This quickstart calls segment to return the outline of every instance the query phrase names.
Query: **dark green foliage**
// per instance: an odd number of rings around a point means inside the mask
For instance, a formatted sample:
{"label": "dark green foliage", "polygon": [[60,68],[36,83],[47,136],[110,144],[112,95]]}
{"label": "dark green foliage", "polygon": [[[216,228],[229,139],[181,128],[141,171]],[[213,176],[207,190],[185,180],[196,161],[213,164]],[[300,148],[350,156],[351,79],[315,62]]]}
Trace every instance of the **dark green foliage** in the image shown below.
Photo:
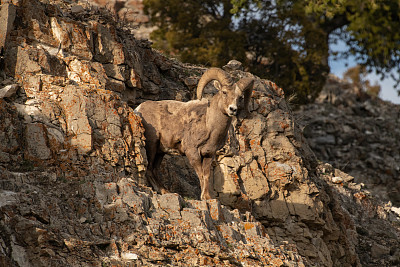
{"label": "dark green foliage", "polygon": [[345,41],[350,48],[342,56],[355,55],[359,64],[365,67],[368,72],[374,70],[382,75],[382,77],[388,76],[390,71],[397,71],[397,76],[393,77],[397,82],[397,88],[399,84],[400,64],[400,2],[396,0],[351,0],[347,1],[341,0],[318,1],[306,0],[306,14],[311,17],[320,19],[317,21],[329,34],[336,30],[341,40]]}
{"label": "dark green foliage", "polygon": [[235,59],[243,61],[245,57],[245,35],[232,29],[232,15],[230,12],[232,6],[229,1],[197,1],[191,0],[187,1],[169,0],[144,0],[145,10],[150,13],[153,23],[159,27],[157,30],[152,33],[152,38],[155,42],[155,47],[163,52],[176,57],[185,62],[197,63],[209,66],[220,66],[227,63],[227,59]]}
{"label": "dark green foliage", "polygon": [[251,8],[242,11],[242,19],[239,25],[239,30],[245,31],[248,42],[247,50],[253,57],[247,57],[246,65],[250,71],[263,78],[269,79],[275,82],[284,89],[287,96],[295,95],[295,102],[302,104],[313,101],[320,91],[325,82],[326,77],[329,72],[328,60],[329,52],[326,33],[315,23],[304,16],[305,12],[303,6],[298,4],[291,6],[284,1],[277,1],[278,5],[273,5],[271,1],[257,1],[253,6],[257,11],[252,13]]}
{"label": "dark green foliage", "polygon": [[231,59],[236,59],[242,62],[248,70],[263,78],[272,80],[285,90],[286,95],[296,95],[296,103],[305,103],[313,101],[322,88],[328,73],[329,42],[338,37],[345,41],[351,47],[344,56],[351,53],[357,55],[359,60],[368,70],[372,68],[383,73],[400,67],[400,34],[399,5],[399,1],[357,0],[296,1],[280,0],[275,1],[251,0],[209,0],[203,1],[191,0],[187,1],[173,0],[144,0],[145,10],[150,16],[152,21],[158,28],[152,35],[156,48],[185,62],[221,67]]}

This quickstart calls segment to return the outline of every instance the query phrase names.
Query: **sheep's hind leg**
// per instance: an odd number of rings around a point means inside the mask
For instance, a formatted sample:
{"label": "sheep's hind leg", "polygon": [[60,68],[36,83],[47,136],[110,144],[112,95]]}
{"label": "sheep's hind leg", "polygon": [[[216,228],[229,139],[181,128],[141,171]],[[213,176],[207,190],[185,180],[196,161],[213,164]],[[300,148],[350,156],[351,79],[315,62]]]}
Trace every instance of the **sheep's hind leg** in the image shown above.
{"label": "sheep's hind leg", "polygon": [[160,169],[161,163],[165,154],[163,152],[162,154],[160,153],[161,154],[156,154],[153,163],[154,161],[153,170],[153,175],[157,184],[160,193],[163,194],[169,193],[169,192],[160,182]]}
{"label": "sheep's hind leg", "polygon": [[150,142],[150,141],[146,143],[146,150],[148,158],[148,163],[146,175],[147,180],[156,192],[162,193],[163,190],[159,183],[159,177],[157,173],[157,168],[159,168],[163,156],[162,154],[161,159],[158,153],[157,155],[157,150],[158,144],[155,142]]}
{"label": "sheep's hind leg", "polygon": [[159,192],[161,192],[161,190],[159,186],[159,183],[156,181],[157,179],[154,174],[154,170],[150,167],[149,166],[146,175],[146,177],[147,179],[154,191]]}

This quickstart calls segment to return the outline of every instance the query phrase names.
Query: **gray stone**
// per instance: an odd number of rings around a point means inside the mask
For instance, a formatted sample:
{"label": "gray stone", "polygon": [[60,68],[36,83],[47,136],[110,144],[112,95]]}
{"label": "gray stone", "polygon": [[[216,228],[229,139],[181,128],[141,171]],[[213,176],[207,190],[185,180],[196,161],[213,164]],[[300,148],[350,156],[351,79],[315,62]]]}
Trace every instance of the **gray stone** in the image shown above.
{"label": "gray stone", "polygon": [[243,70],[243,66],[241,62],[236,60],[230,60],[224,67],[223,65],[223,69],[227,70],[228,71],[239,70]]}
{"label": "gray stone", "polygon": [[165,209],[177,211],[180,211],[182,208],[183,200],[181,196],[177,194],[173,193],[168,193],[160,196],[159,201],[160,208]]}
{"label": "gray stone", "polygon": [[13,192],[14,191],[0,190],[0,208],[4,206],[11,205],[13,205],[17,203],[17,193]]}
{"label": "gray stone", "polygon": [[381,258],[383,256],[388,256],[390,252],[390,248],[387,247],[376,243],[373,243],[371,247],[371,256],[374,258]]}
{"label": "gray stone", "polygon": [[223,215],[222,209],[223,209],[220,203],[221,202],[216,199],[212,199],[212,200],[207,201],[208,210],[212,219],[217,222],[222,221],[225,219]]}
{"label": "gray stone", "polygon": [[304,132],[308,142],[318,158],[333,165],[344,172],[335,171],[335,176],[343,178],[344,182],[353,182],[365,184],[367,189],[386,202],[390,201],[396,206],[400,206],[400,185],[395,177],[400,175],[399,163],[400,157],[400,132],[397,126],[399,122],[400,106],[377,98],[371,98],[361,89],[347,81],[340,79],[334,75],[330,75],[319,98],[312,104],[300,107],[295,113],[297,121],[305,127]]}
{"label": "gray stone", "polygon": [[316,138],[315,137],[315,142],[320,145],[334,145],[336,144],[335,137],[336,136],[330,135],[326,135],[324,136],[320,136]]}
{"label": "gray stone", "polygon": [[196,227],[205,226],[201,219],[202,217],[202,211],[194,209],[184,208],[181,212],[182,219],[185,221],[189,222],[192,227]]}
{"label": "gray stone", "polygon": [[148,211],[149,209],[149,205],[150,201],[146,196],[141,193],[136,193],[134,189],[134,185],[132,180],[127,179],[123,178],[117,183],[119,191],[121,192],[120,194],[122,198],[122,201],[132,208],[132,209],[136,214],[140,214]]}
{"label": "gray stone", "polygon": [[43,124],[39,123],[31,123],[26,125],[26,128],[25,132],[27,148],[26,153],[26,157],[31,160],[40,161],[47,160],[51,158],[51,151],[47,144],[47,139],[46,128]]}
{"label": "gray stone", "polygon": [[123,48],[122,44],[118,43],[116,40],[116,36],[115,31],[112,27],[108,27],[101,24],[102,23],[92,21],[93,25],[93,30],[98,33],[97,37],[94,41],[94,45],[95,51],[94,56],[95,60],[101,63],[112,63],[115,65],[119,65],[125,63],[125,57]]}
{"label": "gray stone", "polygon": [[115,91],[118,92],[124,92],[126,87],[124,82],[113,78],[109,78],[109,79],[106,84],[106,89],[109,90]]}
{"label": "gray stone", "polygon": [[11,161],[11,155],[8,153],[1,151],[0,152],[0,162],[6,163]]}
{"label": "gray stone", "polygon": [[103,64],[104,69],[108,77],[121,81],[125,81],[125,71],[126,71],[124,66],[119,66],[112,64]]}
{"label": "gray stone", "polygon": [[186,77],[184,81],[185,85],[186,85],[190,88],[195,88],[197,85],[199,80],[197,79],[199,78],[191,77],[187,77],[187,79]]}
{"label": "gray stone", "polygon": [[74,13],[80,13],[84,11],[84,8],[80,5],[75,5],[71,7],[71,12]]}
{"label": "gray stone", "polygon": [[19,266],[24,266],[29,267],[34,265],[30,264],[29,258],[25,249],[25,248],[12,242],[11,244],[12,250],[12,257],[14,261],[18,263]]}
{"label": "gray stone", "polygon": [[224,224],[220,226],[219,225],[219,229],[222,235],[225,239],[232,239],[238,241],[242,241],[242,235],[237,231],[233,229],[232,228],[231,226]]}
{"label": "gray stone", "polygon": [[18,84],[11,84],[13,85],[8,85],[2,88],[0,88],[0,98],[5,98],[10,97],[16,94],[17,91],[19,87]]}
{"label": "gray stone", "polygon": [[338,169],[335,169],[335,176],[338,176],[342,178],[343,180],[344,181],[348,183],[354,181],[354,177]]}

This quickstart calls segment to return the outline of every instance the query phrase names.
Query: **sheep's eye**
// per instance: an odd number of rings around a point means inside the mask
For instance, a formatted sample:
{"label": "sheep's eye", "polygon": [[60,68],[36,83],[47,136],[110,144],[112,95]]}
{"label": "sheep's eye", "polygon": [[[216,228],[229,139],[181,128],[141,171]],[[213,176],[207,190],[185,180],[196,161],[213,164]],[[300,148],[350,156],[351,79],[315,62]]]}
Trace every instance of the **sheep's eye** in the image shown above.
{"label": "sheep's eye", "polygon": [[227,93],[226,91],[222,91],[222,92],[225,96]]}

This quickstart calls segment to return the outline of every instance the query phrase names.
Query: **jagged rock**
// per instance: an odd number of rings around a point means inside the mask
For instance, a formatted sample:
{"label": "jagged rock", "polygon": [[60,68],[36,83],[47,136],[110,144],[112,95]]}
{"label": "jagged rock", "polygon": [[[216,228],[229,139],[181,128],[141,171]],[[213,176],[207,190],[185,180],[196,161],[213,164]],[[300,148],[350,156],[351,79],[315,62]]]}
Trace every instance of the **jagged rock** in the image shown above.
{"label": "jagged rock", "polygon": [[[392,256],[396,250],[399,240],[399,235],[398,231],[392,224],[394,221],[396,226],[399,216],[389,211],[392,209],[391,205],[380,205],[378,200],[370,195],[367,191],[360,191],[360,185],[350,182],[345,182],[338,184],[333,184],[332,179],[338,173],[344,173],[339,170],[334,168],[329,163],[322,163],[317,167],[317,171],[322,179],[326,180],[331,186],[330,191],[337,199],[334,201],[335,205],[339,204],[342,208],[335,216],[342,216],[354,218],[346,223],[353,225],[352,229],[347,229],[348,241],[354,244],[354,248],[361,262],[362,266],[385,263],[390,266],[395,266],[399,262],[397,258]],[[346,180],[352,181],[354,177],[348,176]],[[353,205],[356,200],[357,206]],[[390,253],[387,252],[390,247]]]}
{"label": "jagged rock", "polygon": [[223,69],[229,71],[239,70],[243,70],[243,68],[242,63],[236,60],[230,60],[224,67],[223,65]]}
{"label": "jagged rock", "polygon": [[19,87],[17,84],[11,84],[13,85],[8,85],[2,88],[0,88],[0,98],[4,98],[13,96],[17,91]]}
{"label": "jagged rock", "polygon": [[12,205],[16,203],[17,202],[17,198],[16,195],[18,194],[12,191],[2,190],[0,190],[0,207],[6,206],[8,205]]}
{"label": "jagged rock", "polygon": [[75,5],[71,7],[71,12],[74,13],[79,13],[84,11],[84,7],[80,5]]}
{"label": "jagged rock", "polygon": [[366,188],[385,201],[390,201],[398,207],[400,203],[400,183],[398,178],[400,174],[400,131],[397,126],[400,122],[400,106],[382,100],[378,98],[372,98],[359,90],[349,83],[331,75],[328,80],[326,85],[314,104],[301,107],[295,114],[304,128],[304,133],[318,158],[331,164],[354,177],[355,182],[364,184]]}
{"label": "jagged rock", "polygon": [[[247,221],[237,211],[232,211],[215,201],[198,201],[202,209],[192,208],[184,208],[179,212],[180,206],[189,206],[190,204],[175,194],[159,196],[159,203],[169,204],[161,201],[173,198],[177,200],[178,206],[158,207],[150,204],[149,198],[154,193],[137,185],[132,179],[121,178],[117,184],[108,182],[102,183],[93,175],[86,178],[85,183],[65,182],[59,179],[53,183],[40,182],[46,180],[48,174],[38,175],[28,174],[30,183],[24,183],[24,188],[18,194],[23,197],[18,204],[16,193],[2,190],[1,195],[7,195],[1,206],[1,211],[9,215],[5,230],[10,233],[14,243],[11,255],[1,255],[22,266],[30,265],[41,266],[56,262],[63,265],[76,263],[75,254],[83,255],[92,264],[132,261],[138,264],[154,263],[187,264],[199,260],[200,256],[211,265],[223,264],[232,265],[236,262],[253,265],[265,264],[279,259],[289,266],[304,266],[294,247],[287,244],[279,247],[274,246],[260,223]],[[18,178],[18,173],[12,173],[4,170],[1,178],[10,181],[16,186],[22,185]],[[220,213],[225,214],[224,219],[215,219],[210,214],[214,213],[208,205],[217,206]],[[174,210],[180,214],[176,219],[168,214]],[[26,194],[34,187],[36,192],[32,195]],[[26,212],[24,203],[31,203],[29,208]],[[23,233],[30,233],[30,238],[23,238]],[[234,233],[235,239],[223,233]],[[59,195],[58,189],[64,188],[63,194]],[[88,265],[89,262],[81,261],[81,265]],[[90,228],[90,233],[84,230]],[[236,239],[242,242],[232,242]],[[12,254],[19,252],[18,256]],[[40,195],[42,199],[36,198]],[[48,191],[51,186],[52,191]]]}
{"label": "jagged rock", "polygon": [[112,0],[108,1],[100,0],[89,0],[88,2],[94,5],[107,8],[117,16],[119,20],[123,21],[123,24],[127,25],[131,25],[131,30],[135,35],[136,39],[149,39],[150,33],[156,28],[149,24],[149,17],[144,13],[143,0],[132,0],[126,1]]}
{"label": "jagged rock", "polygon": [[23,126],[21,122],[18,118],[18,114],[16,110],[9,104],[4,100],[0,98],[0,121],[3,123],[0,123],[0,162],[8,162],[17,161],[21,160],[21,156],[18,156],[18,152],[20,151],[22,142],[21,133],[23,130]]}
{"label": "jagged rock", "polygon": [[26,125],[25,133],[26,139],[26,153],[24,157],[25,159],[35,161],[43,161],[51,159],[51,151],[48,145],[46,128],[44,124],[38,123],[32,123]]}

